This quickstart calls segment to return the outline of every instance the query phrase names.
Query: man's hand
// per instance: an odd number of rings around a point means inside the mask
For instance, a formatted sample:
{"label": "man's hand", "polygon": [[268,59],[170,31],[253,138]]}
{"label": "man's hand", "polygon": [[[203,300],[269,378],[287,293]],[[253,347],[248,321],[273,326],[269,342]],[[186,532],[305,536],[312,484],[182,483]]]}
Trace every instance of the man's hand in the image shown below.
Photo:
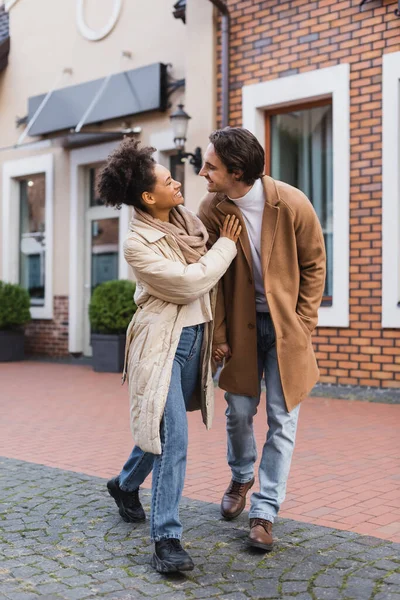
{"label": "man's hand", "polygon": [[229,345],[226,343],[222,343],[224,344],[219,344],[213,347],[213,357],[216,362],[221,362],[225,359],[227,359],[231,357],[231,351]]}

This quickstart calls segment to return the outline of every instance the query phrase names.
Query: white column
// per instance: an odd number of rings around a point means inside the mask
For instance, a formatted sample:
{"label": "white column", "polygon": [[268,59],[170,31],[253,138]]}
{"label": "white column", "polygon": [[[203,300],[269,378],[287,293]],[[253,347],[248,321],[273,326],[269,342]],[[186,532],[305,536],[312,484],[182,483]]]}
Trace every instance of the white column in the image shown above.
{"label": "white column", "polygon": [[[186,69],[185,110],[192,118],[189,124],[186,151],[194,152],[195,147],[200,146],[203,154],[208,143],[208,136],[215,127],[216,119],[216,96],[215,37],[214,8],[210,1],[188,0],[186,8]],[[187,163],[185,169],[185,205],[191,210],[196,212],[201,199],[206,192],[205,179],[196,175],[192,165]]]}

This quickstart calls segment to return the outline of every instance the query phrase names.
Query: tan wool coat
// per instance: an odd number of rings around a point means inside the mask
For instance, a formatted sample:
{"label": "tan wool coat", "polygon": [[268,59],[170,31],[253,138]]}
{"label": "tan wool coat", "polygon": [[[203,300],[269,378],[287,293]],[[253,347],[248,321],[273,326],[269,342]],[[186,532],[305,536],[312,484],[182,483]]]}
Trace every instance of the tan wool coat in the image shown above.
{"label": "tan wool coat", "polygon": [[[266,198],[262,224],[261,253],[265,292],[275,330],[278,362],[287,409],[291,410],[304,399],[318,380],[319,373],[312,345],[311,334],[317,324],[318,310],[322,297],[325,282],[326,266],[325,248],[321,226],[311,203],[300,190],[264,175],[263,184]],[[239,208],[223,194],[208,194],[202,201],[198,215],[208,229],[211,244],[217,239],[220,226],[227,214],[236,214],[241,221],[242,229],[236,258],[220,282],[216,309],[214,343],[228,343],[233,355],[225,364],[220,376],[219,384],[221,388],[232,393],[249,396],[257,396],[259,392],[258,383],[255,289],[253,279],[251,250],[244,220]]]}
{"label": "tan wool coat", "polygon": [[[145,452],[161,455],[160,425],[169,389],[173,362],[185,319],[188,304],[207,293],[211,292],[211,306],[215,308],[217,283],[237,254],[236,243],[226,238],[220,238],[208,252],[196,263],[188,265],[174,237],[139,221],[134,221],[133,230],[129,232],[124,244],[124,255],[133,270],[136,281],[135,301],[138,308],[127,330],[125,365],[123,379],[127,376],[129,385],[131,430],[136,444]],[[189,406],[189,410],[201,409],[204,422],[207,428],[211,428],[214,406],[214,389],[211,367],[211,352],[213,325],[212,321],[205,325],[202,350],[201,366],[197,388]]]}

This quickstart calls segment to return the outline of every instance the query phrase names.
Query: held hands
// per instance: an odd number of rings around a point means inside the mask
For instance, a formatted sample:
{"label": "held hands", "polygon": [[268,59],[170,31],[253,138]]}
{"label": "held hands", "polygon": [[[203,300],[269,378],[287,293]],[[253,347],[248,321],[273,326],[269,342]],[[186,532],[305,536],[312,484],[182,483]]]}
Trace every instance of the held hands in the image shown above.
{"label": "held hands", "polygon": [[237,243],[240,234],[242,229],[238,218],[234,215],[227,215],[224,222],[222,227],[220,229],[220,237],[226,237],[231,240]]}
{"label": "held hands", "polygon": [[[242,229],[239,219],[234,215],[227,215],[224,221],[223,225],[220,229],[220,236],[225,237],[237,243]],[[229,359],[231,355],[231,351],[229,345],[225,343],[219,344],[213,347],[213,359],[217,362],[221,362],[225,359]]]}
{"label": "held hands", "polygon": [[221,362],[225,359],[229,359],[231,355],[231,351],[229,346],[226,342],[222,344],[217,344],[213,349],[213,357],[216,362]]}
{"label": "held hands", "polygon": [[[227,215],[224,221],[223,225],[220,229],[220,236],[225,237],[237,243],[242,229],[239,219],[234,215]],[[230,348],[228,344],[224,343],[225,344],[219,344],[213,347],[213,359],[217,362],[221,362],[225,359],[230,358],[231,354]]]}

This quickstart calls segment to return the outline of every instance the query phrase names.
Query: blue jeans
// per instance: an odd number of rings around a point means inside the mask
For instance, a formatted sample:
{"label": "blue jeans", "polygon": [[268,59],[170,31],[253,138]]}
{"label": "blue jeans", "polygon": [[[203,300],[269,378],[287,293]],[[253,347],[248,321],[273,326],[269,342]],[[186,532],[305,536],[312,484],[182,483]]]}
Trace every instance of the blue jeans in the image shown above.
{"label": "blue jeans", "polygon": [[173,363],[170,385],[160,429],[162,453],[158,455],[144,452],[136,445],[118,477],[121,489],[128,492],[137,489],[153,469],[151,516],[150,532],[152,541],[170,538],[181,539],[182,527],[179,517],[179,505],[182,494],[186,469],[188,438],[188,430],[186,408],[200,378],[200,364],[204,325],[183,328]]}
{"label": "blue jeans", "polygon": [[[261,518],[273,522],[285,497],[287,484],[295,440],[299,411],[299,405],[289,413],[286,407],[278,367],[274,327],[269,313],[257,313],[258,370],[260,389],[263,373],[265,378],[267,400],[266,404],[268,427],[269,427],[259,467],[260,491],[252,494],[249,518]],[[234,480],[243,483],[250,481],[254,476],[254,465],[257,458],[257,452],[253,429],[253,418],[257,412],[261,396],[253,397],[225,393],[228,406],[226,411],[228,442],[228,462]]]}

